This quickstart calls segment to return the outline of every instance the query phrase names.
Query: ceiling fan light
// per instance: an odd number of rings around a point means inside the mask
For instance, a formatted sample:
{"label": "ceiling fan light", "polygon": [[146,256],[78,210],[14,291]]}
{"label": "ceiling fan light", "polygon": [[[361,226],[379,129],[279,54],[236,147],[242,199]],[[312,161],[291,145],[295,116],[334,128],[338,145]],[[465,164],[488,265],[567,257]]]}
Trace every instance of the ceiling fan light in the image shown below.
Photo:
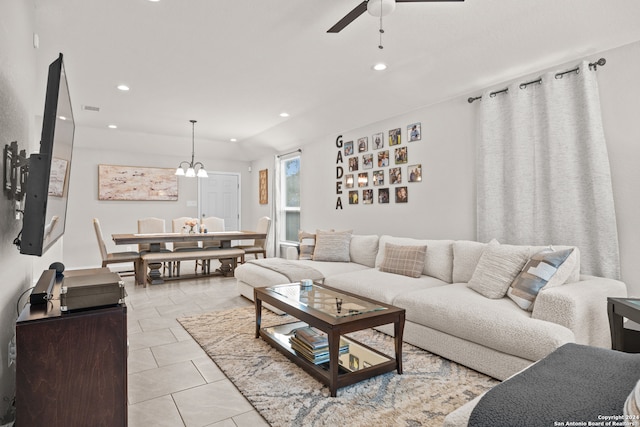
{"label": "ceiling fan light", "polygon": [[385,16],[391,13],[395,10],[396,3],[395,0],[369,0],[367,3],[367,10],[369,14],[376,17]]}

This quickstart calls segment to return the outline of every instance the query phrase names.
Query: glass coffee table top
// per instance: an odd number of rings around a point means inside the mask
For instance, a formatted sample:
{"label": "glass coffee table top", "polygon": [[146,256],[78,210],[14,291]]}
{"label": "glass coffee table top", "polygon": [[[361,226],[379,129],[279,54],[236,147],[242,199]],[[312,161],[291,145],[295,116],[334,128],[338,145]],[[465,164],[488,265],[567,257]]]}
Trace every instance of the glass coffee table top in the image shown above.
{"label": "glass coffee table top", "polygon": [[375,311],[388,310],[386,307],[351,296],[323,287],[316,283],[306,286],[299,283],[292,283],[292,284],[272,286],[267,289],[285,297],[295,302],[309,307],[336,318],[352,316]]}

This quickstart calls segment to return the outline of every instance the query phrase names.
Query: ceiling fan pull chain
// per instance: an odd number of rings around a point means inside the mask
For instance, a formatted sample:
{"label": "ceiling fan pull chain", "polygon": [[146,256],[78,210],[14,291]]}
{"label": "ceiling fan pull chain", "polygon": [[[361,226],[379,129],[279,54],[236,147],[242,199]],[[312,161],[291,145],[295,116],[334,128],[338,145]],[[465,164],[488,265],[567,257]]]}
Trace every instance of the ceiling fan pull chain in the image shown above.
{"label": "ceiling fan pull chain", "polygon": [[382,42],[382,36],[384,33],[382,22],[382,14],[380,17],[380,21],[379,38],[379,45],[378,47],[379,49],[383,49],[384,48]]}

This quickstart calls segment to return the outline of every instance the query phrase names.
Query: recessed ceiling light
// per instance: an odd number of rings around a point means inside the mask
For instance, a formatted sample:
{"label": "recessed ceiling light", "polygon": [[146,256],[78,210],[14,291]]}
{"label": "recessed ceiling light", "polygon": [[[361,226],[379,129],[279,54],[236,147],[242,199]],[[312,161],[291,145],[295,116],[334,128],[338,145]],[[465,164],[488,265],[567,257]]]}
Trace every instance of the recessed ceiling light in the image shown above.
{"label": "recessed ceiling light", "polygon": [[158,2],[161,0],[147,0],[150,2]]}
{"label": "recessed ceiling light", "polygon": [[231,138],[230,141],[233,142],[237,142],[237,139],[235,138]]}
{"label": "recessed ceiling light", "polygon": [[59,116],[59,119],[64,121],[68,119],[64,116]]}
{"label": "recessed ceiling light", "polygon": [[279,114],[281,115],[279,116],[284,117],[288,117],[290,116],[287,112],[283,112]]}
{"label": "recessed ceiling light", "polygon": [[373,70],[378,71],[382,71],[386,69],[387,67],[387,65],[383,63],[376,63],[372,68]]}
{"label": "recessed ceiling light", "polygon": [[112,129],[116,129],[117,127],[117,125],[111,124],[107,126],[109,127],[108,128]]}
{"label": "recessed ceiling light", "polygon": [[128,91],[130,90],[129,86],[122,84],[120,85],[118,85],[117,88],[122,91]]}

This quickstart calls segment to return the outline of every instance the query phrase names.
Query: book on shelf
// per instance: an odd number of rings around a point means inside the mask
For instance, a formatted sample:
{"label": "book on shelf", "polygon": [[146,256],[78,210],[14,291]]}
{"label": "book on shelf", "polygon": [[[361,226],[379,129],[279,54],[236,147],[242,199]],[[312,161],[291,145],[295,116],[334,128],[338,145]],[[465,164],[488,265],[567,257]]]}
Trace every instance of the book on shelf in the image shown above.
{"label": "book on shelf", "polygon": [[[292,349],[301,356],[315,364],[321,364],[329,361],[329,352],[328,343],[326,346],[314,349],[310,348],[307,344],[294,336],[290,336],[290,344]],[[339,350],[339,354],[349,353],[349,344],[341,339]]]}
{"label": "book on shelf", "polygon": [[294,336],[301,341],[308,345],[310,348],[314,349],[328,346],[328,340],[326,334],[314,328],[308,326],[306,327],[298,328],[294,330]]}

